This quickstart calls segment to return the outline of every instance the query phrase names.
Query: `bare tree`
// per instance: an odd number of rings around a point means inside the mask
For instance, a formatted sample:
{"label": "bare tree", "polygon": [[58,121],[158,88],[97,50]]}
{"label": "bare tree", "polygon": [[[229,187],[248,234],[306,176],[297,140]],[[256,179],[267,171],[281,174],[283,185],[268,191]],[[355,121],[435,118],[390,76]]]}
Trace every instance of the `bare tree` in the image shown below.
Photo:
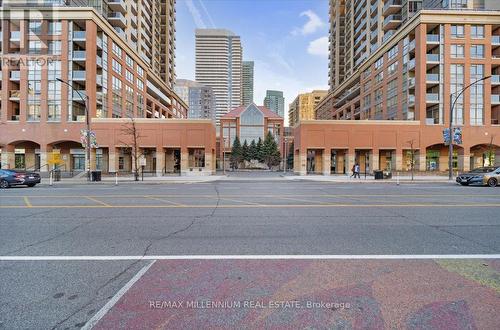
{"label": "bare tree", "polygon": [[414,178],[414,171],[415,157],[415,153],[414,144],[415,140],[413,139],[407,142],[410,146],[410,157],[411,157],[410,161],[411,179],[413,182]]}
{"label": "bare tree", "polygon": [[142,155],[139,145],[139,140],[143,137],[139,133],[135,119],[133,117],[129,117],[129,123],[123,125],[122,131],[124,135],[126,135],[128,141],[121,141],[119,142],[125,145],[131,149],[132,161],[134,165],[134,177],[135,181],[139,181],[139,159]]}

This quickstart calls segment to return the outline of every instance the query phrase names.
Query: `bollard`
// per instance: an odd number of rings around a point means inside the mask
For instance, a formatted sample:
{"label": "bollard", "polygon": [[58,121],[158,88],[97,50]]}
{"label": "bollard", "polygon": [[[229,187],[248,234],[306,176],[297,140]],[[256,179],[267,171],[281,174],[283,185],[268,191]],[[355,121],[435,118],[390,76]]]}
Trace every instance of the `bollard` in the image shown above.
{"label": "bollard", "polygon": [[397,172],[397,183],[398,187],[400,183],[399,176],[399,172]]}
{"label": "bollard", "polygon": [[49,186],[53,186],[53,173],[51,170],[49,173]]}
{"label": "bollard", "polygon": [[115,174],[115,185],[118,185],[118,175],[116,171]]}

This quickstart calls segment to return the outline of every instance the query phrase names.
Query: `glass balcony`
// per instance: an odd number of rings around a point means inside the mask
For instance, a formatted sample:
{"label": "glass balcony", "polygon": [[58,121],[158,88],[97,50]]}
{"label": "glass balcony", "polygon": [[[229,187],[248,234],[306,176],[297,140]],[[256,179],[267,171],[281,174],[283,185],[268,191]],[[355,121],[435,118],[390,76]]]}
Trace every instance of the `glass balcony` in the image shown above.
{"label": "glass balcony", "polygon": [[86,38],[86,32],[84,31],[74,31],[73,34],[73,40],[85,40]]}
{"label": "glass balcony", "polygon": [[500,36],[492,36],[492,44],[496,45],[500,45]]}
{"label": "glass balcony", "polygon": [[491,78],[491,84],[500,84],[500,75],[492,75]]}
{"label": "glass balcony", "polygon": [[426,54],[426,58],[427,62],[439,62],[440,59],[439,54]]}
{"label": "glass balcony", "polygon": [[437,93],[427,93],[426,96],[426,102],[431,103],[438,103],[439,101],[439,94]]}
{"label": "glass balcony", "polygon": [[86,94],[85,90],[73,90],[72,97],[74,102],[75,101],[83,102],[82,98],[82,96],[85,100]]}
{"label": "glass balcony", "polygon": [[73,54],[73,60],[85,60],[86,56],[86,52],[84,51],[74,51]]}
{"label": "glass balcony", "polygon": [[19,81],[20,79],[20,71],[16,70],[18,71],[11,71],[10,74],[10,80]]}
{"label": "glass balcony", "polygon": [[10,39],[13,40],[20,40],[21,38],[21,32],[19,31],[11,31],[10,35]]}
{"label": "glass balcony", "polygon": [[426,81],[429,82],[437,82],[438,84],[439,80],[439,74],[427,74],[426,77]]}
{"label": "glass balcony", "polygon": [[21,95],[20,91],[18,90],[13,90],[9,91],[9,98],[12,99],[19,99]]}
{"label": "glass balcony", "polygon": [[439,35],[435,34],[428,34],[426,39],[428,43],[439,43],[440,37],[439,39]]}
{"label": "glass balcony", "polygon": [[73,71],[72,78],[73,76],[73,80],[75,80],[84,81],[86,78],[85,71]]}
{"label": "glass balcony", "polygon": [[410,94],[409,96],[408,94],[408,106],[414,106],[415,104],[415,96]]}
{"label": "glass balcony", "polygon": [[410,87],[410,88],[415,86],[415,78],[413,77],[411,78],[409,78],[408,81],[408,87]]}
{"label": "glass balcony", "polygon": [[407,66],[408,70],[412,70],[411,69],[415,68],[415,59],[410,60],[407,64]]}
{"label": "glass balcony", "polygon": [[500,95],[496,94],[492,94],[491,97],[491,104],[500,104]]}

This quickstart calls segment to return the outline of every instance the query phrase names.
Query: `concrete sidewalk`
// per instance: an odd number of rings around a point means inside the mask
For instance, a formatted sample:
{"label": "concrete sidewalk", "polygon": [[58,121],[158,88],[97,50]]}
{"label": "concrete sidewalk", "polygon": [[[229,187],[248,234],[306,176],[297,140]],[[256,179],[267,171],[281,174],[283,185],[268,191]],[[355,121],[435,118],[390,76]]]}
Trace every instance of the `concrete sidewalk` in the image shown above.
{"label": "concrete sidewalk", "polygon": [[[146,176],[143,181],[141,176],[137,182],[132,175],[128,175],[126,176],[118,176],[117,178],[113,176],[103,176],[100,182],[89,182],[86,177],[78,178],[65,178],[60,181],[53,182],[54,185],[69,184],[109,184],[131,183],[135,182],[145,184],[181,183],[198,183],[211,182],[220,180],[224,177],[218,175],[208,176]],[[42,178],[42,185],[49,185],[49,178]]]}

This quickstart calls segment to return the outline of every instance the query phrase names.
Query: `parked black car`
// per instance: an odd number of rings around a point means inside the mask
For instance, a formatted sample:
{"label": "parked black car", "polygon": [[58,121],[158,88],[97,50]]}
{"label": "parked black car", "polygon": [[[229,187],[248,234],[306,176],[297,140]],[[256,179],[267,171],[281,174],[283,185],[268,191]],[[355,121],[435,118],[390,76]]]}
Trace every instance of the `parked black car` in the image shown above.
{"label": "parked black car", "polygon": [[19,185],[25,185],[29,187],[33,187],[37,184],[41,182],[40,174],[32,172],[26,172],[14,170],[8,170],[2,169],[4,170],[0,170],[0,188],[8,188],[12,186]]}
{"label": "parked black car", "polygon": [[481,184],[481,185],[485,184],[484,181],[484,177],[489,174],[496,171],[498,167],[479,167],[468,172],[460,174],[457,176],[456,181],[458,183],[465,186],[472,184]]}

